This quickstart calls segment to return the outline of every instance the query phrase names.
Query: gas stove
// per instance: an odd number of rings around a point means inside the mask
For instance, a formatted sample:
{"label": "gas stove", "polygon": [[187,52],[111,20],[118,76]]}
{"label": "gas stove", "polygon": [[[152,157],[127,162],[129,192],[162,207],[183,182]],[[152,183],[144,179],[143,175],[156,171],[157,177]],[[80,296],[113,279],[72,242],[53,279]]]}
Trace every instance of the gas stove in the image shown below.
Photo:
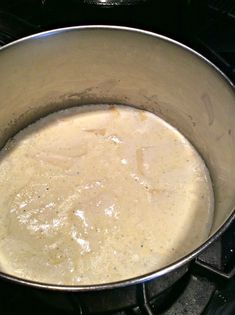
{"label": "gas stove", "polygon": [[[220,68],[235,85],[235,0],[183,0],[173,1],[139,0],[70,0],[63,1],[52,0],[0,0],[0,47],[19,38],[50,29],[78,25],[86,25],[95,24],[128,26],[148,30],[168,36],[185,44],[198,51]],[[50,292],[18,285],[0,279],[0,314],[23,314],[27,313],[42,314],[73,314],[102,313],[121,315],[133,314],[192,315],[235,315],[235,222],[233,222],[223,235],[192,263],[189,269],[181,269],[178,273],[170,274],[164,283],[146,283],[138,285],[134,293],[129,294],[127,287],[119,297],[115,296],[115,302],[112,296],[104,298],[101,291],[99,301],[87,302],[82,294]]]}

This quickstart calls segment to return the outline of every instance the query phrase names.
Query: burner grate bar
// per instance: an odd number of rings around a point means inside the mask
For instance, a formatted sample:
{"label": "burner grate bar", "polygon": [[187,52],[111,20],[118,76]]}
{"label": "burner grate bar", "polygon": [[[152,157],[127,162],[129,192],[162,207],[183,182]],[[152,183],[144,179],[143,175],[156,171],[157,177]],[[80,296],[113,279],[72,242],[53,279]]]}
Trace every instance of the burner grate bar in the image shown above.
{"label": "burner grate bar", "polygon": [[219,270],[211,266],[205,262],[202,261],[198,259],[196,259],[195,262],[196,266],[198,266],[203,270],[205,270],[211,273],[211,274],[216,276],[220,278],[220,279],[227,280],[231,279],[234,275],[235,277],[235,267],[229,272],[227,273]]}
{"label": "burner grate bar", "polygon": [[154,312],[153,312],[151,307],[149,303],[149,300],[147,296],[146,288],[146,284],[145,283],[141,283],[143,284],[138,285],[137,289],[137,293],[138,297],[137,296],[139,306],[141,311],[141,314],[146,315],[154,315]]}

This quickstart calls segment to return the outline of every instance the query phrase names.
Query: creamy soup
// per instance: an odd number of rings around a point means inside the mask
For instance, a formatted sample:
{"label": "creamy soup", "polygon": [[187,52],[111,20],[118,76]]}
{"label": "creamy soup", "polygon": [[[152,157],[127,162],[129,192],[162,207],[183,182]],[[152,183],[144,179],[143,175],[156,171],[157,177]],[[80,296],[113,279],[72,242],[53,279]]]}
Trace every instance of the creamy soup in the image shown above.
{"label": "creamy soup", "polygon": [[187,139],[174,128],[154,114],[126,106],[92,105],[68,109],[50,115],[40,120],[18,133],[3,149],[0,154],[0,269],[8,274],[23,278],[47,283],[73,285],[106,283],[139,276],[156,270],[173,262],[197,247],[208,237],[213,217],[213,195],[211,182],[208,171],[202,159]]}

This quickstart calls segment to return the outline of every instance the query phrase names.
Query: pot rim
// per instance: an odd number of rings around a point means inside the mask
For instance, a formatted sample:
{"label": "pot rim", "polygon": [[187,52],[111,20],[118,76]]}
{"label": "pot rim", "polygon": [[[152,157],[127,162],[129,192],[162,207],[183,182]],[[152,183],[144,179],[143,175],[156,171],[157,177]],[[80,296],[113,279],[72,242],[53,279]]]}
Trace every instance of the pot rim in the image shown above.
{"label": "pot rim", "polygon": [[[63,285],[49,284],[16,277],[0,271],[0,277],[20,284],[42,289],[61,291],[82,292],[115,289],[138,284],[160,277],[188,263],[211,244],[225,231],[235,218],[235,208],[233,208],[230,215],[218,230],[205,241],[202,245],[183,257],[161,269],[136,277],[116,282],[100,284],[84,285]],[[76,26],[60,28],[38,33],[22,38],[0,47],[0,53],[17,44],[32,39],[39,39],[43,37],[50,36],[77,30],[78,31],[91,29],[95,30],[97,29],[126,31],[145,35],[161,39],[180,47],[199,58],[213,68],[231,87],[235,92],[235,86],[231,80],[215,65],[205,57],[196,51],[186,45],[183,44],[166,36],[156,33],[136,28],[122,26],[108,25],[88,25],[86,26]]]}

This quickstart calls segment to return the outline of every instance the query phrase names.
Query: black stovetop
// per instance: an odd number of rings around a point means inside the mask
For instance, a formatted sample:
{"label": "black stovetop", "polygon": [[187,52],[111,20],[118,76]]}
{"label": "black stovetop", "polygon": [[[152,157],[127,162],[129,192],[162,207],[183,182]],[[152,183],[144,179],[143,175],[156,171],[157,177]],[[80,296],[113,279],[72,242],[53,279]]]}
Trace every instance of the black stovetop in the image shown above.
{"label": "black stovetop", "polygon": [[[235,0],[187,0],[169,1],[147,0],[44,0],[0,0],[0,46],[27,35],[54,28],[78,25],[99,24],[120,25],[141,28],[168,36],[184,43],[201,53],[214,63],[235,83]],[[235,221],[225,233],[194,262],[186,273],[184,272],[174,284],[161,291],[161,294],[155,297],[151,286],[140,285],[137,291],[138,297],[135,306],[130,303],[130,307],[111,312],[111,314],[122,315],[132,314],[193,315],[235,315]],[[17,285],[0,279],[0,314],[25,314],[29,313],[40,314],[80,314],[87,313],[82,308],[76,293],[56,295],[52,292],[48,292]],[[92,311],[97,311],[94,304],[93,307]],[[99,5],[94,4],[99,1]]]}

